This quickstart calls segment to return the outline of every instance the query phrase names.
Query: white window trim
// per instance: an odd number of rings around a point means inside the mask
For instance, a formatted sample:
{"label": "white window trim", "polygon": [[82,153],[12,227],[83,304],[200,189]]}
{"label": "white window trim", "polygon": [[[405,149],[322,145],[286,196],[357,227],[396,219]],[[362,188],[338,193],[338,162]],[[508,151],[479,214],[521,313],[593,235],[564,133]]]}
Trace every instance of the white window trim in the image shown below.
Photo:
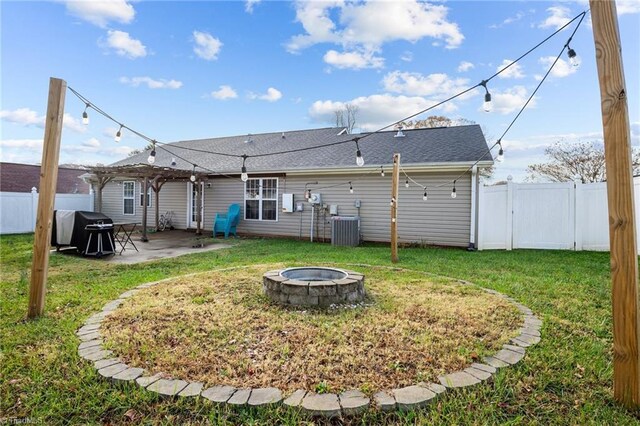
{"label": "white window trim", "polygon": [[[147,208],[151,208],[153,205],[153,191],[150,184],[148,184],[148,188],[147,189],[149,193],[148,201],[148,205]],[[139,188],[140,186],[139,192],[138,190],[139,207],[143,208],[144,206],[143,207],[142,197],[144,193],[143,190],[144,184],[140,182]]]}
{"label": "white window trim", "polygon": [[[279,178],[275,177],[269,177],[261,178],[255,177],[257,178],[251,178],[248,180],[259,180],[260,197],[257,199],[259,200],[258,207],[259,219],[251,219],[246,217],[247,215],[246,200],[256,200],[254,199],[247,198],[247,182],[244,182],[243,193],[243,197],[244,199],[243,204],[244,216],[244,220],[250,221],[263,222],[279,222],[279,211],[278,207],[279,201],[278,199],[279,195]],[[263,199],[262,195],[263,179],[276,179],[276,191],[275,198],[267,198],[266,201],[275,201],[276,203],[275,209],[276,213],[276,217],[275,220],[262,219],[262,205]]]}
{"label": "white window trim", "polygon": [[[136,182],[134,181],[123,181],[122,184],[123,191],[122,195],[123,203],[123,215],[132,216],[136,215]],[[132,199],[133,211],[132,213],[126,213],[125,210],[125,199]],[[133,193],[132,197],[125,197],[126,185],[129,183],[133,184]]]}

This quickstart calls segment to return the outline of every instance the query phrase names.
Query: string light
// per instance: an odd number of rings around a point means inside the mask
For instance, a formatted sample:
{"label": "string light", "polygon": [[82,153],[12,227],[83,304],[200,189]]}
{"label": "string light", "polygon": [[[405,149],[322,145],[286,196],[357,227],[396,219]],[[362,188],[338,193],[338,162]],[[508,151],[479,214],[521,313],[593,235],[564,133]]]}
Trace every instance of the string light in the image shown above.
{"label": "string light", "polygon": [[573,49],[569,46],[569,42],[568,41],[566,46],[568,49],[567,53],[569,60],[570,64],[574,67],[578,68],[581,64],[581,59],[577,54],[574,49]]}
{"label": "string light", "polygon": [[422,199],[424,200],[422,201],[427,201],[428,199],[427,189],[428,188],[424,187],[424,191]]}
{"label": "string light", "polygon": [[391,206],[394,206],[395,202],[395,198],[393,197],[392,196],[390,203]]}
{"label": "string light", "polygon": [[499,149],[497,158],[496,156],[496,161],[500,163],[502,163],[504,160],[504,153],[503,149],[500,138],[497,142],[500,148]]}
{"label": "string light", "polygon": [[190,181],[193,182],[197,181],[196,180],[196,175],[195,177],[196,171],[196,164],[193,164],[193,168],[192,173],[190,177]]}
{"label": "string light", "polygon": [[382,165],[380,166],[381,172],[381,177],[384,177],[385,175],[384,170]]}
{"label": "string light", "polygon": [[483,110],[486,112],[491,112],[492,110],[491,94],[489,92],[487,86],[488,81],[487,80],[483,80],[480,84],[480,86],[484,87],[486,92],[484,97]]}
{"label": "string light", "polygon": [[360,150],[358,142],[358,139],[355,139],[356,147],[356,162],[357,166],[361,167],[364,166],[365,162]]}
{"label": "string light", "polygon": [[353,187],[351,182],[349,182],[349,190],[352,195],[354,192]]}
{"label": "string light", "polygon": [[90,106],[89,102],[84,104],[86,105],[82,115],[82,122],[84,125],[88,125],[89,123],[89,119],[88,115],[87,110]]}
{"label": "string light", "polygon": [[156,142],[155,140],[151,143],[153,144],[152,149],[149,156],[147,160],[149,164],[153,165],[155,163],[156,151]]}
{"label": "string light", "polygon": [[454,199],[457,197],[456,188],[456,180],[454,180],[453,183],[453,188],[451,194],[451,198]]}
{"label": "string light", "polygon": [[245,163],[248,155],[244,154],[242,156],[243,161],[241,169],[241,180],[245,183],[248,179],[249,178],[247,173]]}
{"label": "string light", "polygon": [[121,133],[123,126],[124,125],[120,125],[120,127],[117,132],[114,139],[116,143],[119,143],[121,139]]}
{"label": "string light", "polygon": [[407,176],[405,183],[405,187],[408,188],[409,188],[409,180]]}
{"label": "string light", "polygon": [[171,163],[171,167],[176,167],[177,164],[176,159],[175,157],[172,157]]}

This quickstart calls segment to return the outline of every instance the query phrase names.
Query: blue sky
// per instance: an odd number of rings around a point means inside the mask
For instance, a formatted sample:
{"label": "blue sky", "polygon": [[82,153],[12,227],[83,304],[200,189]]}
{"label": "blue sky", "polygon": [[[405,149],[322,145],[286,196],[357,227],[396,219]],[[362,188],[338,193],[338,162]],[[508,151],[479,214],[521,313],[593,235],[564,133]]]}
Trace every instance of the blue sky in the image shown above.
{"label": "blue sky", "polygon": [[[588,6],[587,2],[459,1],[426,3],[417,1],[292,3],[279,1],[187,2],[108,1],[0,2],[1,36],[0,160],[35,164],[40,161],[49,76],[63,78],[71,86],[120,121],[162,142],[189,139],[332,126],[334,110],[349,102],[359,107],[358,129],[371,131],[415,112],[472,85],[493,74],[505,60],[513,60]],[[498,166],[494,179],[503,179],[510,174],[517,180],[524,179],[526,165],[542,160],[544,148],[555,141],[601,140],[600,102],[590,18],[586,19],[571,44],[583,60],[578,70],[560,62],[535,99],[504,140],[506,161]],[[494,100],[494,112],[483,113],[481,90],[432,113],[471,120],[483,126],[491,142],[499,136],[535,87],[548,62],[566,43],[569,31],[564,31],[524,60],[505,78],[496,78],[488,85]],[[84,105],[68,92],[60,163],[107,164],[124,157],[132,149],[144,147],[146,142],[126,132],[120,143],[114,143],[115,126],[91,111],[89,127],[79,123]],[[640,145],[640,1],[617,1],[634,145]]]}

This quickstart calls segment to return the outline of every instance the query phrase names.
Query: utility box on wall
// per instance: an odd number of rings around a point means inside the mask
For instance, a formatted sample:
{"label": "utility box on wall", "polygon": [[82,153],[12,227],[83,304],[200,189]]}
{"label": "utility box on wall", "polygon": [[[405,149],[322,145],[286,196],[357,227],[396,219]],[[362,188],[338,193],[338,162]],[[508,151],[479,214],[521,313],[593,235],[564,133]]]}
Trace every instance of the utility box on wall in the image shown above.
{"label": "utility box on wall", "polygon": [[294,211],[294,198],[293,194],[289,193],[285,193],[283,194],[282,195],[282,212],[289,213],[293,213]]}

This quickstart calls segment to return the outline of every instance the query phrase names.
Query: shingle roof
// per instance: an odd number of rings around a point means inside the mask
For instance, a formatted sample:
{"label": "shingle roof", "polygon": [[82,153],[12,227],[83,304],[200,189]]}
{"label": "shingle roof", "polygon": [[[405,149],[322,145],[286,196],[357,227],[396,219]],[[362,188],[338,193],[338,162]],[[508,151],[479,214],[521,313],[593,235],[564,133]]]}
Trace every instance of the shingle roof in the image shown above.
{"label": "shingle roof", "polygon": [[[255,155],[309,147],[350,140],[361,135],[340,134],[340,128],[315,129],[283,132],[267,133],[175,142],[164,146],[170,153],[161,148],[157,149],[155,166],[170,167],[172,152],[192,163],[178,159],[176,168],[190,170],[193,163],[220,173],[238,173],[242,162],[242,158],[234,158],[183,149],[188,148],[209,152],[217,152],[249,156],[245,165],[250,172],[258,172],[353,168],[355,164],[356,143],[352,142],[298,152],[260,157],[251,157]],[[405,130],[404,138],[394,138],[395,130],[370,134],[359,142],[366,165],[387,165],[392,163],[393,153],[400,152],[403,165],[415,164],[472,163],[484,155],[485,160],[492,161],[487,152],[488,146],[479,125]],[[146,164],[149,153],[145,152],[111,164],[115,166]]]}
{"label": "shingle roof", "polygon": [[[30,192],[33,186],[39,191],[41,166],[25,164],[2,162],[0,165],[0,192]],[[74,169],[59,167],[58,171],[57,186],[56,193],[61,194],[69,194],[73,193],[88,194],[90,186],[82,180],[81,176],[87,173],[85,169]]]}

